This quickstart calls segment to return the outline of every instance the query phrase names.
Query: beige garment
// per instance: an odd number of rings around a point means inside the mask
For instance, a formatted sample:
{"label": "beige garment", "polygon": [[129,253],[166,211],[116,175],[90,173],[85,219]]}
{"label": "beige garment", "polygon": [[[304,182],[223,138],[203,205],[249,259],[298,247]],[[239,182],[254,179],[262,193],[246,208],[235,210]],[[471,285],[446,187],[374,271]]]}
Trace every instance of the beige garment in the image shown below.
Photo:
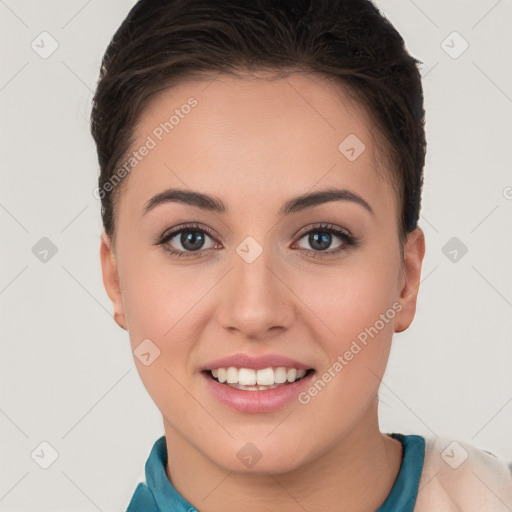
{"label": "beige garment", "polygon": [[511,469],[504,460],[477,447],[465,442],[452,440],[447,438],[429,438],[425,436],[425,457],[414,512],[512,512],[512,476]]}

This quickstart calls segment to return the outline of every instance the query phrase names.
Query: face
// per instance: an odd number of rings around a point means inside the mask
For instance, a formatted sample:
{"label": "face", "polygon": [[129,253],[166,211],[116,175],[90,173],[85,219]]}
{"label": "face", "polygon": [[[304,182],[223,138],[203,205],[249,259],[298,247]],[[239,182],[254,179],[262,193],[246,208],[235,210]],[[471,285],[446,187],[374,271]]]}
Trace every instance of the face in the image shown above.
{"label": "face", "polygon": [[184,82],[155,98],[144,112],[135,132],[136,165],[131,168],[120,196],[115,247],[103,235],[101,249],[104,284],[113,303],[117,323],[128,330],[140,378],[162,414],[167,438],[229,471],[251,472],[247,457],[262,455],[254,470],[278,472],[296,469],[341,444],[354,429],[376,428],[376,395],[387,363],[393,332],[405,330],[413,319],[424,246],[420,228],[410,235],[401,261],[396,200],[374,138],[374,128],[364,109],[344,92],[316,76],[294,74],[284,79],[218,77],[214,80]]}

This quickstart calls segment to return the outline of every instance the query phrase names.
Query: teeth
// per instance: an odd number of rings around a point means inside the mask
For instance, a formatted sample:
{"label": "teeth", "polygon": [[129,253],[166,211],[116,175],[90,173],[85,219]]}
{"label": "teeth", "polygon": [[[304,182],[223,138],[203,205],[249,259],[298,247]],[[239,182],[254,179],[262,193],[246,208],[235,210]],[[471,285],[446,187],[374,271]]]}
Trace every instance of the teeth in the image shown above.
{"label": "teeth", "polygon": [[245,368],[227,367],[229,368],[219,368],[211,370],[212,376],[222,383],[225,383],[241,389],[245,386],[253,387],[250,389],[267,389],[277,387],[278,384],[291,383],[304,377],[307,371],[302,369],[280,367],[274,368],[270,367],[263,369],[257,370]]}
{"label": "teeth", "polygon": [[274,372],[273,368],[265,368],[267,369],[262,369],[258,370],[257,375],[257,381],[258,385],[262,385],[267,386],[273,385],[275,383],[275,379]]}
{"label": "teeth", "polygon": [[[219,382],[223,383],[226,382],[227,374],[227,370],[224,368],[219,368],[217,371],[218,375],[217,377],[219,381]],[[213,372],[212,373],[213,375]]]}
{"label": "teeth", "polygon": [[286,368],[282,367],[277,367],[274,373],[275,384],[276,383],[282,383],[286,382],[287,378],[287,372]]}
{"label": "teeth", "polygon": [[293,382],[296,380],[297,374],[297,370],[293,368],[288,370],[287,371],[287,378],[288,382]]}
{"label": "teeth", "polygon": [[241,368],[238,372],[238,383],[245,386],[255,385],[256,383],[261,384],[257,378],[255,370],[251,369]]}
{"label": "teeth", "polygon": [[238,379],[239,375],[238,369],[234,367],[230,367],[228,368],[227,369],[227,377],[226,382],[229,384],[233,384],[238,383]]}

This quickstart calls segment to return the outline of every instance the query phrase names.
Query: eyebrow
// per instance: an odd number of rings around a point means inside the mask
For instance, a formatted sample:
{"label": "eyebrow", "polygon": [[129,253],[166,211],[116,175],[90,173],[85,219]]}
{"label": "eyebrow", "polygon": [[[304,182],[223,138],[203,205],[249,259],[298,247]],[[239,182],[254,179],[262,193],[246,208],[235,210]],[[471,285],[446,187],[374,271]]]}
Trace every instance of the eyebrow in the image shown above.
{"label": "eyebrow", "polygon": [[[287,201],[277,213],[281,216],[296,213],[321,204],[333,201],[349,201],[360,205],[373,215],[375,215],[373,210],[369,204],[360,196],[350,190],[344,189],[329,188],[323,190],[298,196]],[[165,203],[176,202],[198,207],[204,210],[219,213],[225,213],[229,210],[224,203],[218,198],[198,192],[175,188],[171,188],[157,194],[147,201],[144,207],[143,216],[158,206]]]}

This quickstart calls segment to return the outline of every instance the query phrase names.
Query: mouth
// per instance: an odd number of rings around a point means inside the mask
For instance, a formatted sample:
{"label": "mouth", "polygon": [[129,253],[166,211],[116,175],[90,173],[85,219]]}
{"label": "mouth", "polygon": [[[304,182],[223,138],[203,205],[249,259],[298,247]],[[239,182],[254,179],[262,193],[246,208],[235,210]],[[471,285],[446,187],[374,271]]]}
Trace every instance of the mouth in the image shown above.
{"label": "mouth", "polygon": [[256,369],[240,367],[240,368],[231,366],[204,370],[203,373],[211,379],[219,383],[237,390],[248,391],[263,391],[286,387],[310,376],[315,370],[311,368],[307,369],[281,366]]}

